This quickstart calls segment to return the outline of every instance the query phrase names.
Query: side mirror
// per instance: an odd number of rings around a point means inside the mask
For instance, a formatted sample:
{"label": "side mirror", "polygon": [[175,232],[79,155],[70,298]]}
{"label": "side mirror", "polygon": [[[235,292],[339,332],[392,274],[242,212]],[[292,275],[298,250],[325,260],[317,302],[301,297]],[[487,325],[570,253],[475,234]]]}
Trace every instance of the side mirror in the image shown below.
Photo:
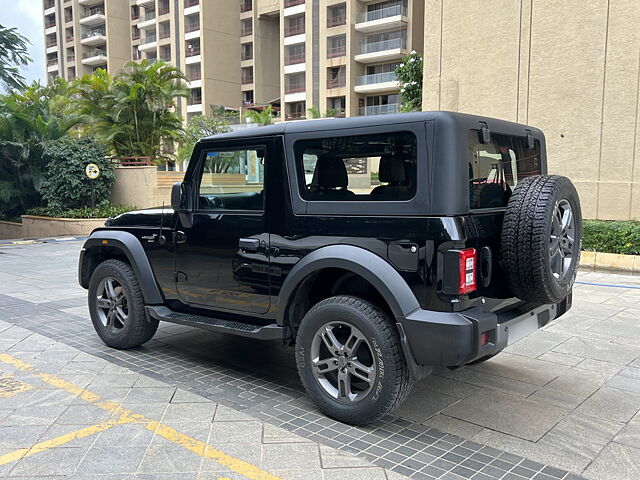
{"label": "side mirror", "polygon": [[178,213],[184,210],[184,205],[182,201],[183,183],[181,182],[177,182],[173,184],[171,192],[171,205],[174,211]]}

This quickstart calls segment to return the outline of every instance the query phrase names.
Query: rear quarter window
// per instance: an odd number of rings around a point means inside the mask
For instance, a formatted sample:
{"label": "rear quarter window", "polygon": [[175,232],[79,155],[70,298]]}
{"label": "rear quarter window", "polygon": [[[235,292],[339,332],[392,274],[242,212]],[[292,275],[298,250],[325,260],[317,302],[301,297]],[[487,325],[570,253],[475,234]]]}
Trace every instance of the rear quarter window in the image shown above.
{"label": "rear quarter window", "polygon": [[469,201],[471,209],[496,208],[505,208],[513,191],[519,181],[526,177],[541,174],[540,143],[536,140],[532,149],[526,147],[525,137],[496,134],[492,132],[490,142],[485,144],[480,142],[480,132],[476,130],[470,130],[468,136]]}

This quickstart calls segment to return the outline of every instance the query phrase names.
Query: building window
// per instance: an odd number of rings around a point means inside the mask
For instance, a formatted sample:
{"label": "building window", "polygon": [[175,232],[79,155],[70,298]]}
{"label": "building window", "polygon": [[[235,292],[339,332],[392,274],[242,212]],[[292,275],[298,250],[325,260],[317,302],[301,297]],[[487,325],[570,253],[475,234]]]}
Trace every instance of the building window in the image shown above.
{"label": "building window", "polygon": [[361,53],[372,53],[380,51],[395,49],[406,48],[407,38],[407,30],[399,30],[369,35],[366,38],[366,42],[363,44]]}
{"label": "building window", "polygon": [[46,37],[46,46],[49,47],[56,46],[57,44],[57,38],[55,33],[51,33],[53,34],[48,34]]}
{"label": "building window", "polygon": [[339,117],[343,117],[345,112],[346,104],[346,99],[343,95],[339,97],[331,97],[327,98],[327,116]]}
{"label": "building window", "polygon": [[73,12],[72,7],[68,7],[64,9],[64,16],[65,22],[71,22],[73,19]]}
{"label": "building window", "polygon": [[164,61],[165,62],[170,62],[171,60],[171,46],[169,45],[164,45],[166,46],[161,46],[159,50],[160,52],[160,60]]}
{"label": "building window", "polygon": [[132,31],[131,36],[132,40],[137,40],[141,38],[141,30],[135,25],[131,27],[132,29]]}
{"label": "building window", "polygon": [[288,65],[302,63],[305,61],[305,44],[298,44],[296,45],[285,46],[285,65]]}
{"label": "building window", "polygon": [[327,10],[327,27],[333,27],[346,24],[346,4],[342,4],[329,6]]}
{"label": "building window", "polygon": [[244,85],[253,83],[253,67],[245,67],[243,68],[242,69],[241,76],[242,84]]}
{"label": "building window", "polygon": [[247,12],[252,10],[252,0],[241,0],[241,4],[240,9],[241,9],[241,13]]}
{"label": "building window", "polygon": [[305,91],[305,73],[303,72],[301,73],[290,74],[285,76],[285,94],[297,93]]}
{"label": "building window", "polygon": [[338,67],[331,67],[327,69],[327,88],[338,88],[346,86],[346,66],[340,66]]}
{"label": "building window", "polygon": [[331,58],[338,57],[346,55],[346,35],[337,35],[339,36],[328,37],[327,52],[327,58]]}
{"label": "building window", "polygon": [[302,34],[305,32],[305,15],[297,15],[299,16],[286,17],[285,22],[285,26],[284,33],[285,37]]}
{"label": "building window", "polygon": [[286,104],[286,120],[300,119],[305,116],[306,106],[306,102],[294,102]]}
{"label": "building window", "polygon": [[196,88],[191,89],[191,93],[187,100],[188,105],[197,105],[202,103],[202,91],[200,87]]}
{"label": "building window", "polygon": [[190,64],[186,65],[186,72],[185,74],[188,81],[196,81],[201,79],[201,67],[199,63],[195,64]]}
{"label": "building window", "polygon": [[285,8],[293,6],[300,5],[305,3],[305,0],[284,0],[284,6]]}
{"label": "building window", "polygon": [[200,28],[200,20],[199,15],[197,12],[196,14],[190,15],[185,18],[185,32],[187,33],[199,30]]}
{"label": "building window", "polygon": [[199,0],[185,0],[184,3],[184,8],[188,8],[199,5]]}
{"label": "building window", "polygon": [[136,5],[132,5],[131,8],[131,20],[135,20],[139,19],[140,15],[140,7]]}
{"label": "building window", "polygon": [[75,48],[73,47],[67,49],[66,60],[67,62],[72,63],[70,62],[75,62],[76,59],[75,54]]}
{"label": "building window", "polygon": [[156,62],[157,60],[157,53],[155,52],[148,52],[147,55],[147,60],[152,63]]}
{"label": "building window", "polygon": [[170,22],[168,21],[164,21],[166,22],[162,22],[158,25],[159,29],[159,38],[162,39],[170,37]]}
{"label": "building window", "polygon": [[158,15],[164,15],[169,13],[170,11],[170,4],[169,0],[158,0]]}
{"label": "building window", "polygon": [[379,20],[381,19],[400,15],[407,16],[407,0],[391,0],[367,5],[367,11],[363,14],[359,20],[362,22]]}
{"label": "building window", "polygon": [[253,59],[253,43],[246,43],[241,45],[241,60],[244,61]]}
{"label": "building window", "polygon": [[68,80],[72,80],[76,78],[76,68],[74,67],[69,67],[67,70],[67,78]]}
{"label": "building window", "polygon": [[360,108],[360,115],[374,115],[396,113],[399,111],[400,96],[397,94],[391,94],[387,95],[378,95],[366,97],[365,106]]}
{"label": "building window", "polygon": [[132,49],[132,59],[136,61],[141,59],[142,57],[141,53],[136,45]]}
{"label": "building window", "polygon": [[44,23],[46,29],[56,26],[55,15],[56,14],[52,14],[45,16],[45,20]]}
{"label": "building window", "polygon": [[198,39],[193,39],[195,40],[190,40],[186,42],[186,49],[185,54],[188,58],[189,57],[200,55],[200,40]]}
{"label": "building window", "polygon": [[243,104],[246,105],[252,105],[254,102],[254,92],[253,90],[243,91]]}
{"label": "building window", "polygon": [[73,42],[74,40],[74,31],[73,27],[70,27],[65,30],[65,38],[67,42]]}
{"label": "building window", "polygon": [[249,19],[245,19],[241,20],[241,36],[249,36],[253,34],[252,25],[252,18],[247,18]]}

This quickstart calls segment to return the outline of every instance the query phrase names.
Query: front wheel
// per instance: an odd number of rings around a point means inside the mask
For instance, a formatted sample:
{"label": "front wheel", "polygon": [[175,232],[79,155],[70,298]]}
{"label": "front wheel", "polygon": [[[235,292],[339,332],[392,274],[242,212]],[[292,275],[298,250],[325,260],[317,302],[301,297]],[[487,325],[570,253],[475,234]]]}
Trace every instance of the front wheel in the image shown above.
{"label": "front wheel", "polygon": [[324,413],[337,420],[354,425],[366,424],[392,411],[402,403],[408,394],[412,383],[402,350],[397,330],[387,314],[374,305],[358,298],[345,296],[337,296],[323,300],[310,309],[303,319],[296,336],[296,356],[298,372],[306,391]]}
{"label": "front wheel", "polygon": [[145,343],[152,338],[158,327],[158,321],[147,317],[144,307],[143,295],[137,279],[130,265],[119,260],[111,259],[105,261],[98,265],[92,274],[88,288],[90,316],[96,332],[103,342],[109,346],[120,349],[131,348]]}

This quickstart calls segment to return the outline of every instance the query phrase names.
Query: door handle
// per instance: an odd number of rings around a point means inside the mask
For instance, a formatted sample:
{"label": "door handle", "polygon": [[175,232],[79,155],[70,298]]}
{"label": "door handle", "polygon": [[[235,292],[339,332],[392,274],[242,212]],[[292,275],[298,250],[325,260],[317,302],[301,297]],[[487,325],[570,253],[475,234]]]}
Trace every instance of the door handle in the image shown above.
{"label": "door handle", "polygon": [[239,246],[241,250],[248,252],[257,252],[260,244],[260,240],[253,238],[240,238],[239,242]]}

